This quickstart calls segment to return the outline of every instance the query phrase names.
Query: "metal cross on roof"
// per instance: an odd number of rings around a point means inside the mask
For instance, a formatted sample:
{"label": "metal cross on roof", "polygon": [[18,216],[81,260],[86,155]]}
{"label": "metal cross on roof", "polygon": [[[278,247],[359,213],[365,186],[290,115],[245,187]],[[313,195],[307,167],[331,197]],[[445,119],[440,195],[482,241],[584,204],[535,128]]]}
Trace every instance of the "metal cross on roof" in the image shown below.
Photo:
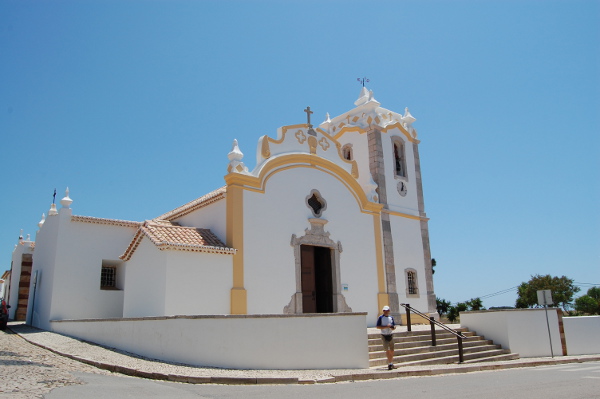
{"label": "metal cross on roof", "polygon": [[310,106],[309,106],[303,111],[307,113],[307,124],[310,126],[308,127],[312,127],[310,119],[310,115],[313,113],[310,109]]}
{"label": "metal cross on roof", "polygon": [[56,189],[54,189],[53,200],[52,204],[53,203],[54,204],[55,203],[56,193]]}
{"label": "metal cross on roof", "polygon": [[361,83],[363,87],[365,87],[365,83],[367,83],[371,81],[368,78],[364,77],[362,78],[357,78],[357,81]]}

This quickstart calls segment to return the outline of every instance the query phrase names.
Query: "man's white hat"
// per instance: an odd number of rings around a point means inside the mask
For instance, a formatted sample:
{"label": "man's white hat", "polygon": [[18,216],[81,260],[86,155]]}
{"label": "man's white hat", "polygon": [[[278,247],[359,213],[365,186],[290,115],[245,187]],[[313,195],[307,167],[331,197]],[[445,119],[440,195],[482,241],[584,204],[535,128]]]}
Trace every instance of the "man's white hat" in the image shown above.
{"label": "man's white hat", "polygon": [[382,311],[386,311],[390,310],[390,307],[388,306],[384,306],[382,310]]}

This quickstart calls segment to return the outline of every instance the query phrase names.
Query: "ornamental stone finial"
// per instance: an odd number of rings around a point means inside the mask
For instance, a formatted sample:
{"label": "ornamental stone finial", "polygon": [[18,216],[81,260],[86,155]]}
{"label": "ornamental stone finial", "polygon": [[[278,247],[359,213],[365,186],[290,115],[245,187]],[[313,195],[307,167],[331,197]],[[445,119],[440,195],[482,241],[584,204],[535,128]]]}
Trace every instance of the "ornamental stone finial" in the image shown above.
{"label": "ornamental stone finial", "polygon": [[231,161],[240,161],[242,160],[244,155],[243,154],[239,148],[237,139],[233,139],[232,149],[228,155],[228,159]]}
{"label": "ornamental stone finial", "polygon": [[243,159],[243,154],[239,148],[238,143],[235,138],[232,145],[232,149],[228,155],[228,159],[230,160],[228,170],[229,173],[239,173],[248,174],[248,169],[241,160]]}
{"label": "ornamental stone finial", "polygon": [[65,196],[60,202],[63,207],[69,209],[69,208],[73,201],[69,196],[69,188],[67,187],[66,189]]}
{"label": "ornamental stone finial", "polygon": [[45,213],[43,213],[42,216],[41,220],[38,222],[38,226],[40,229],[43,225],[45,221]]}

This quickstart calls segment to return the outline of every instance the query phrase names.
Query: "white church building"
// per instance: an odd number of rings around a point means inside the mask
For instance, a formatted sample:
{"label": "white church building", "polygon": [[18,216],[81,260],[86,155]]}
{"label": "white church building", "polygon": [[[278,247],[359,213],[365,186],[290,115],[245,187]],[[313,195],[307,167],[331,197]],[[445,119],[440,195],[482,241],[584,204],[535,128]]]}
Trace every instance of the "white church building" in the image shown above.
{"label": "white church building", "polygon": [[399,304],[404,303],[432,316],[437,315],[433,283],[427,219],[424,206],[417,132],[412,126],[415,120],[407,110],[402,114],[383,108],[364,86],[354,108],[315,127],[310,123],[311,111],[307,108],[307,123],[280,127],[275,137],[263,136],[258,141],[255,166],[251,170],[235,139],[230,153],[223,155],[224,186],[180,207],[140,222],[79,216],[67,189],[65,197],[41,221],[34,241],[21,237],[13,253],[9,293],[10,317],[50,331],[55,320],[135,318],[189,315],[271,315],[365,313],[367,325],[373,326],[382,307],[389,304],[394,314],[405,316]]}

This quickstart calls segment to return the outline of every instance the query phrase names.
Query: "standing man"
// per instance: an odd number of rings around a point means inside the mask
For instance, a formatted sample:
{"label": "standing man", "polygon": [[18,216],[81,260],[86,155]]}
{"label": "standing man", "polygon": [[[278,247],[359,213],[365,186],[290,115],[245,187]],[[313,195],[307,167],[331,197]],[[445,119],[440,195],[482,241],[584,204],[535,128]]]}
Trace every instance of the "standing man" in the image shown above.
{"label": "standing man", "polygon": [[389,306],[384,306],[382,310],[383,314],[379,316],[376,327],[381,330],[383,347],[386,352],[388,363],[388,370],[394,369],[393,360],[394,355],[394,351],[393,330],[396,328],[395,323],[393,318],[390,314],[390,310]]}

